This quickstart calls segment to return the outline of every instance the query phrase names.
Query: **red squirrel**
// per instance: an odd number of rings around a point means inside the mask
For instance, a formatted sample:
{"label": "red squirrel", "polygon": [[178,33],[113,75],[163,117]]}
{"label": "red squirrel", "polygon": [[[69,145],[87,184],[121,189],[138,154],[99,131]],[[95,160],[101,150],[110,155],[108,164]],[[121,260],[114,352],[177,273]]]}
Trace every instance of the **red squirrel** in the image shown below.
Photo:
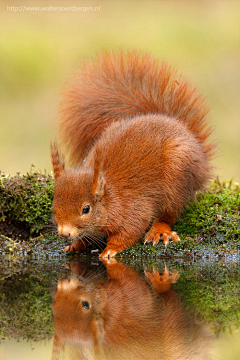
{"label": "red squirrel", "polygon": [[71,246],[66,246],[65,251],[71,250],[81,252],[89,242],[101,242],[107,237],[107,246],[99,257],[106,258],[113,257],[119,252],[133,245],[145,234],[145,242],[158,243],[161,236],[166,246],[170,238],[174,241],[178,241],[179,237],[171,228],[179,216],[185,204],[200,190],[204,189],[211,172],[210,161],[213,153],[214,143],[208,141],[211,130],[206,121],[208,110],[204,100],[193,87],[165,63],[160,63],[150,55],[134,51],[125,52],[121,51],[116,54],[109,52],[98,56],[96,60],[85,64],[81,72],[65,92],[61,106],[59,129],[61,142],[69,154],[70,171],[65,169],[65,160],[56,143],[51,144],[51,153],[55,184],[53,207],[53,215],[59,234],[73,241]]}

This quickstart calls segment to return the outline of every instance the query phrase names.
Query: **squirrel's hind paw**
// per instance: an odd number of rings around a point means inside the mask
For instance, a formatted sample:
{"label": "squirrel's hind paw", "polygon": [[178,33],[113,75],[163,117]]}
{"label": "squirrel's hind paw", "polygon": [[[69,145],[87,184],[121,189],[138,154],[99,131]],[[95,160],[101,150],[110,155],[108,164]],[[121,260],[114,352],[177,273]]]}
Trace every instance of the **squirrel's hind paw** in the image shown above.
{"label": "squirrel's hind paw", "polygon": [[154,246],[155,245],[159,242],[161,236],[166,247],[169,243],[169,238],[170,238],[175,242],[180,241],[180,239],[176,232],[172,231],[169,225],[163,222],[157,222],[153,224],[150,230],[146,233],[145,238],[145,242],[143,243],[148,243],[152,241]]}

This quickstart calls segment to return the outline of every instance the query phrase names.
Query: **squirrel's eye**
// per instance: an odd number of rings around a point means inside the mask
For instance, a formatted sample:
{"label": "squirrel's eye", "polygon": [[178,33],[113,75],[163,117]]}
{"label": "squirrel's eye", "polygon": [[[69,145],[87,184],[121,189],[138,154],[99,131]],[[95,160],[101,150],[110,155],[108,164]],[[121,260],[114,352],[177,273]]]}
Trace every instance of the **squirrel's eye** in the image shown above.
{"label": "squirrel's eye", "polygon": [[86,301],[82,301],[82,305],[84,309],[89,310],[90,306],[88,302]]}
{"label": "squirrel's eye", "polygon": [[87,205],[83,208],[82,213],[82,215],[87,214],[88,214],[90,210],[90,207],[91,206]]}

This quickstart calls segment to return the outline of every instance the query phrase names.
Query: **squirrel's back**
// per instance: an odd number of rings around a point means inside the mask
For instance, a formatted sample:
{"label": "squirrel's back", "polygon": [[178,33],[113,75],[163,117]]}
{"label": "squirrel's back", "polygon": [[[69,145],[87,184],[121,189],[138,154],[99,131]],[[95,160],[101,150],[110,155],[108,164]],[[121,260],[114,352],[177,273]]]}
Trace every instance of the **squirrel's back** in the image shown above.
{"label": "squirrel's back", "polygon": [[208,112],[204,99],[199,95],[195,89],[172,69],[164,63],[160,63],[150,55],[137,52],[121,52],[114,55],[110,52],[98,56],[96,60],[85,64],[80,74],[76,76],[75,80],[65,92],[61,108],[61,115],[59,128],[60,140],[68,152],[71,165],[80,165],[90,150],[102,133],[111,123],[121,119],[125,119],[145,114],[161,114],[177,119],[186,125],[189,130],[193,133],[201,144],[207,157],[212,153],[213,144],[207,144],[207,139],[211,131],[207,125],[205,119]]}

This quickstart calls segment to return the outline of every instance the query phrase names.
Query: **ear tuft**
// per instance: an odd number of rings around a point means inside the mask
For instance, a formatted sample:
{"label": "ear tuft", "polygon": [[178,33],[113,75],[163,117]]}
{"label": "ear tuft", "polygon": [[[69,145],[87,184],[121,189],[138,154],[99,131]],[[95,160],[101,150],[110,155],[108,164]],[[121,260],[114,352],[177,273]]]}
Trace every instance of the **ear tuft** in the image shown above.
{"label": "ear tuft", "polygon": [[96,152],[96,157],[94,165],[94,172],[92,184],[92,189],[93,195],[97,198],[102,198],[102,197],[105,193],[105,181],[102,175],[101,166],[100,156],[99,152]]}
{"label": "ear tuft", "polygon": [[65,171],[65,163],[63,155],[62,155],[56,142],[54,142],[50,144],[51,153],[51,157],[54,175],[55,181],[56,182]]}
{"label": "ear tuft", "polygon": [[94,194],[96,198],[96,199],[100,199],[104,196],[105,192],[105,182],[104,178],[103,178],[101,173],[99,173],[97,180],[96,186]]}

